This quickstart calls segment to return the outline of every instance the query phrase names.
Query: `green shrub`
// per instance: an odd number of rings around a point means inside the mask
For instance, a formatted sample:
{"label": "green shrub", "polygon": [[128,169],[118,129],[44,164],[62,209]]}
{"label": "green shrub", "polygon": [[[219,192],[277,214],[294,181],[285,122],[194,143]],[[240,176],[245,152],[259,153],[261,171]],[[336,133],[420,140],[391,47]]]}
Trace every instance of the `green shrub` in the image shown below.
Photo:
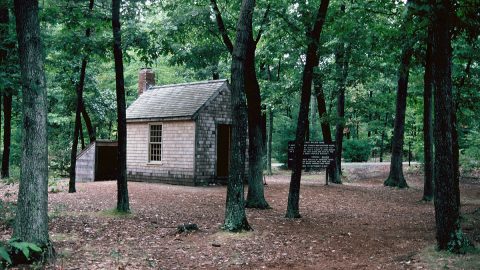
{"label": "green shrub", "polygon": [[460,151],[460,163],[462,168],[466,171],[471,171],[476,170],[480,168],[480,132],[474,130],[468,133],[465,137],[464,147]]}
{"label": "green shrub", "polygon": [[353,140],[344,140],[343,145],[343,157],[346,161],[355,162],[367,162],[370,156],[372,146],[371,146],[369,140],[355,139]]}
{"label": "green shrub", "polygon": [[27,263],[32,263],[39,260],[41,256],[42,250],[40,247],[33,243],[19,241],[19,240],[14,238],[5,243],[0,243],[0,268],[7,267],[13,265]]}

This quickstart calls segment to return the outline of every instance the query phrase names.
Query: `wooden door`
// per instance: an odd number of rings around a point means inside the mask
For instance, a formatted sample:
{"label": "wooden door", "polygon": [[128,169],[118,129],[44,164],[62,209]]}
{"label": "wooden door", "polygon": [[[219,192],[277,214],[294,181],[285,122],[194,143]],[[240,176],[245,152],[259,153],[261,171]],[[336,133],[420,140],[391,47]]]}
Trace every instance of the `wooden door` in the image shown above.
{"label": "wooden door", "polygon": [[230,125],[220,124],[217,127],[217,178],[227,178],[229,173],[230,145],[231,129]]}

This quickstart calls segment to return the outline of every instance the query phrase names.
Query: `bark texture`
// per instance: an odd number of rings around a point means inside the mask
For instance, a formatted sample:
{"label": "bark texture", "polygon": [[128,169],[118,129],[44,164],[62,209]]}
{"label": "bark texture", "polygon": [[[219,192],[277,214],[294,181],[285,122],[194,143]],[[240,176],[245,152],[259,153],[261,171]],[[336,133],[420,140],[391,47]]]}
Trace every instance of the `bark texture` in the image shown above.
{"label": "bark texture", "polygon": [[3,140],[3,145],[4,149],[2,155],[2,159],[1,178],[8,178],[9,176],[10,155],[11,139],[11,130],[12,108],[12,89],[5,89],[3,96],[3,107],[4,117]]}
{"label": "bark texture", "polygon": [[392,154],[390,168],[390,172],[388,178],[385,180],[384,185],[393,187],[404,188],[409,187],[403,175],[403,165],[402,167],[403,157],[404,133],[406,108],[407,94],[410,63],[413,52],[413,42],[407,42],[402,49],[401,62],[399,66],[396,105],[396,112],[394,126],[394,132],[392,144]]}
{"label": "bark texture", "polygon": [[286,215],[287,218],[300,218],[301,216],[299,211],[300,185],[302,169],[304,145],[309,109],[313,74],[313,70],[318,60],[318,44],[325,20],[329,3],[329,0],[322,0],[318,10],[313,28],[308,30],[307,36],[308,44],[306,56],[306,63],[303,70],[302,87],[301,100],[298,120],[297,125],[294,154],[294,160],[289,191]]}
{"label": "bark texture", "polygon": [[112,25],[114,42],[113,47],[115,65],[116,85],[117,116],[118,144],[117,166],[118,170],[117,185],[117,211],[122,212],[130,212],[129,201],[126,172],[126,139],[127,135],[126,122],[126,113],[125,90],[124,76],[123,59],[121,44],[120,19],[120,8],[121,0],[112,0]]}
{"label": "bark texture", "polygon": [[338,184],[342,184],[341,177],[342,172],[341,167],[341,162],[345,122],[344,118],[345,114],[345,100],[346,80],[348,75],[349,51],[350,46],[342,42],[339,45],[336,50],[335,56],[336,62],[336,74],[338,86],[337,103],[337,120],[335,136],[335,170],[331,178],[331,182]]}
{"label": "bark texture", "polygon": [[25,241],[35,243],[42,247],[47,247],[49,243],[48,226],[48,169],[47,136],[47,97],[43,55],[38,14],[38,0],[15,0],[14,5],[16,20],[16,27],[21,71],[22,91],[23,134],[22,143],[21,175],[13,237]]}
{"label": "bark texture", "polygon": [[[327,110],[324,92],[323,91],[323,84],[321,76],[318,72],[314,72],[313,82],[314,86],[314,94],[316,98],[317,104],[317,108],[321,124],[322,136],[324,143],[329,144],[333,143],[329,120],[326,119],[327,115]],[[332,179],[335,177],[335,163],[334,165],[327,168],[327,173],[329,174],[329,178]]]}
{"label": "bark texture", "polygon": [[459,209],[458,164],[455,160],[456,156],[455,149],[456,140],[455,129],[455,111],[453,102],[451,73],[452,59],[451,37],[452,21],[454,14],[452,1],[442,0],[440,1],[432,1],[433,18],[432,27],[433,32],[432,53],[433,60],[434,110],[435,117],[434,124],[435,152],[435,171],[434,175],[435,189],[434,195],[437,245],[439,250],[449,250],[455,252],[462,252],[462,248],[469,244],[465,237],[461,231],[459,217]]}
{"label": "bark texture", "polygon": [[85,106],[85,104],[82,97],[82,101],[81,112],[84,119],[86,128],[89,135],[89,142],[91,143],[95,141],[96,139],[96,133],[94,128],[92,124],[91,118],[90,118]]}
{"label": "bark texture", "polygon": [[[264,197],[263,174],[263,158],[265,154],[264,134],[263,129],[264,123],[261,110],[261,102],[260,89],[257,77],[255,65],[255,59],[256,45],[260,39],[263,31],[261,28],[255,40],[253,38],[253,29],[251,26],[248,30],[249,37],[245,44],[246,47],[244,77],[245,75],[245,87],[243,91],[246,93],[246,97],[248,108],[248,136],[249,140],[248,151],[249,156],[248,169],[248,190],[246,203],[246,207],[251,208],[266,209],[270,208]],[[215,0],[211,0],[210,3],[216,19],[217,25],[223,41],[228,51],[233,54],[234,48],[229,36],[223,20],[222,15]],[[263,17],[262,24],[267,20],[268,12],[270,8],[268,7]]]}
{"label": "bark texture", "polygon": [[[11,127],[12,96],[12,88],[7,87],[2,89],[3,95],[4,125],[3,133],[4,137],[3,139],[4,149],[2,156],[2,161],[1,178],[9,178],[9,167],[10,149]],[[4,0],[0,0],[0,39],[3,44],[0,49],[0,65],[4,66],[8,65],[7,60],[9,44],[5,44],[4,40],[7,40],[8,32],[9,18],[8,1]]]}
{"label": "bark texture", "polygon": [[248,190],[246,204],[246,208],[251,208],[266,209],[270,208],[264,196],[263,173],[263,158],[265,154],[264,145],[264,136],[263,127],[264,123],[261,110],[261,102],[260,89],[256,74],[255,59],[256,44],[253,37],[252,27],[249,27],[250,37],[248,38],[247,51],[245,62],[245,88],[248,110],[248,133],[249,143],[248,147],[249,159],[248,165],[249,169],[248,180]]}
{"label": "bark texture", "polygon": [[223,228],[228,231],[235,231],[252,230],[248,223],[245,211],[244,192],[245,168],[246,134],[247,121],[246,100],[245,96],[247,57],[249,43],[252,43],[252,20],[255,3],[255,0],[243,0],[237,25],[236,40],[232,55],[231,76],[232,88],[231,92],[232,112],[232,133],[231,144],[232,148],[231,155],[231,159],[227,189],[226,210]]}
{"label": "bark texture", "polygon": [[431,201],[433,198],[433,176],[434,172],[433,159],[433,133],[432,110],[433,105],[432,92],[433,83],[432,62],[432,31],[430,26],[428,32],[425,64],[424,79],[424,119],[423,124],[424,146],[424,191],[422,200],[427,201]]}

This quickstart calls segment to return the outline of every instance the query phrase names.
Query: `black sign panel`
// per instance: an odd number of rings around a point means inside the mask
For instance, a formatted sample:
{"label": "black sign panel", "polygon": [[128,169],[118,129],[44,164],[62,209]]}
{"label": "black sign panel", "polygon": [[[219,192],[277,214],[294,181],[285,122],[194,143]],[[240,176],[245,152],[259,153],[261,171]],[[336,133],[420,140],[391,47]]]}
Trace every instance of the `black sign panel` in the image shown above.
{"label": "black sign panel", "polygon": [[[303,168],[316,169],[323,169],[328,167],[334,164],[335,144],[326,144],[322,142],[310,141],[305,142],[303,158]],[[293,141],[289,141],[288,146],[288,168],[293,168],[293,158],[294,154],[295,142]]]}

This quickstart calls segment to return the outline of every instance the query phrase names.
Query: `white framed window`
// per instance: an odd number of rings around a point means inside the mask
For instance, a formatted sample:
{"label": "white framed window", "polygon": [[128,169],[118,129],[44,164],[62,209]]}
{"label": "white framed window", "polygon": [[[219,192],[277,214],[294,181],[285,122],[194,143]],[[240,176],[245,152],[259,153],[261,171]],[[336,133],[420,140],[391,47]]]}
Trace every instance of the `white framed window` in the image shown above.
{"label": "white framed window", "polygon": [[151,124],[149,127],[149,162],[158,162],[162,160],[162,125],[160,124]]}

